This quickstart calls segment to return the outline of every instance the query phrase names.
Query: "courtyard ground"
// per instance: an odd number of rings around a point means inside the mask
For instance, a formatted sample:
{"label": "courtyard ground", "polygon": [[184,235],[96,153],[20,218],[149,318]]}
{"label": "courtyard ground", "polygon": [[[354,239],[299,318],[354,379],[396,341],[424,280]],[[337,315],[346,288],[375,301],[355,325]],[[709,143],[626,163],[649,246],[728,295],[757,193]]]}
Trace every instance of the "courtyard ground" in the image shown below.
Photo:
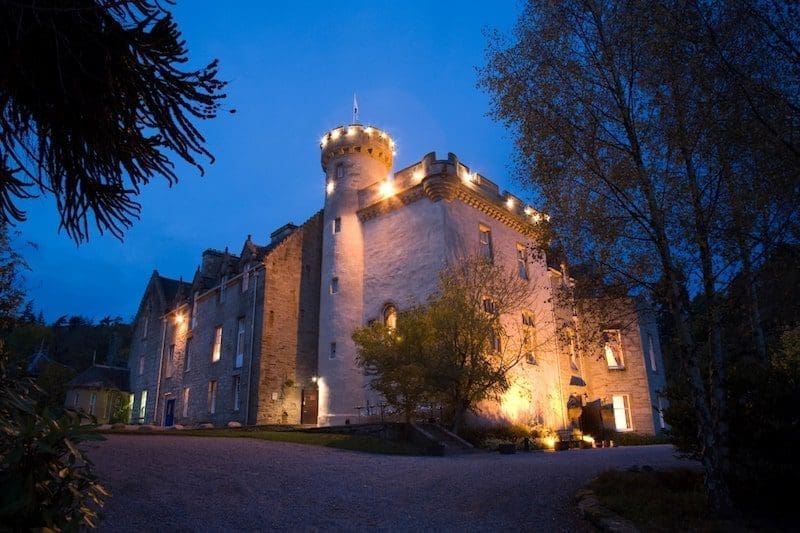
{"label": "courtyard ground", "polygon": [[491,453],[445,457],[373,455],[314,446],[246,439],[173,436],[109,435],[104,442],[86,444],[99,476],[112,495],[103,511],[102,531],[216,531],[283,530],[322,531],[388,530],[487,531],[493,530],[586,531],[591,529],[578,515],[572,496],[600,471],[646,464],[658,468],[693,464],[676,458],[671,446],[664,445],[503,455]]}

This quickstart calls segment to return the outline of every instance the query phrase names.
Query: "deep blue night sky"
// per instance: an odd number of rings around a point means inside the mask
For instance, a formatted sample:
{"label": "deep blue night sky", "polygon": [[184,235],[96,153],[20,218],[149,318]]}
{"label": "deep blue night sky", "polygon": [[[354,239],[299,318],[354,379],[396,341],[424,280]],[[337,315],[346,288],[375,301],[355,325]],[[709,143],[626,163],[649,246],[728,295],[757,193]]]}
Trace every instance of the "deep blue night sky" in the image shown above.
{"label": "deep blue night sky", "polygon": [[223,111],[217,119],[201,124],[208,146],[217,159],[202,178],[191,167],[181,166],[181,181],[171,189],[159,178],[145,188],[139,198],[143,208],[140,220],[127,232],[123,243],[112,237],[93,235],[88,243],[77,246],[57,230],[58,219],[52,201],[45,199],[23,202],[30,220],[18,226],[17,247],[32,268],[26,275],[27,293],[49,322],[67,313],[99,319],[107,315],[131,319],[153,268],[165,276],[191,278],[205,248],[229,249],[237,255],[248,233],[259,243],[266,242],[270,232],[289,221],[300,224],[323,206],[324,183],[319,161],[319,139],[328,129],[351,122],[353,92],[358,94],[361,123],[374,125],[389,132],[397,143],[396,171],[434,150],[442,158],[449,151],[504,188],[518,189],[510,178],[512,141],[501,125],[488,118],[489,98],[477,85],[476,68],[484,64],[485,29],[510,32],[522,6],[515,0],[484,2],[232,2],[183,0],[173,10],[189,46],[191,62],[195,67],[217,57],[221,63],[221,78],[229,80],[225,109],[236,109],[235,115]]}

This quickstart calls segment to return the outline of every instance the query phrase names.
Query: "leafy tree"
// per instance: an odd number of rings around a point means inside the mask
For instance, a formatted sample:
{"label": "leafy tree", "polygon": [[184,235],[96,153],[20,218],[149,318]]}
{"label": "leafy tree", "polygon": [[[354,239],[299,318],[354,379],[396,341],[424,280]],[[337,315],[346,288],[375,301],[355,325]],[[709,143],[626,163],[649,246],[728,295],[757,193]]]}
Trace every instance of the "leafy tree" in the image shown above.
{"label": "leafy tree", "polygon": [[522,346],[509,341],[515,332],[510,329],[515,320],[504,321],[507,314],[529,307],[532,295],[528,286],[515,272],[477,255],[452,262],[440,274],[437,292],[424,304],[399,315],[396,331],[382,324],[374,324],[356,331],[353,336],[359,351],[357,362],[373,377],[372,387],[383,395],[387,402],[401,410],[408,421],[416,408],[422,403],[432,401],[441,402],[452,416],[452,429],[458,433],[467,412],[478,410],[480,402],[488,398],[496,398],[509,388],[508,373],[523,358]]}
{"label": "leafy tree", "polygon": [[[585,0],[581,2],[529,0],[511,42],[496,34],[492,40],[481,82],[493,95],[495,116],[516,130],[521,178],[545,198],[555,229],[572,257],[599,270],[605,283],[648,292],[668,310],[679,375],[689,395],[711,507],[721,515],[733,511],[726,478],[731,474],[728,400],[725,389],[729,358],[723,343],[723,307],[725,287],[740,273],[752,282],[755,270],[778,244],[797,240],[800,150],[795,128],[800,116],[797,87],[798,21],[796,5],[786,2],[631,1]],[[751,291],[740,313],[752,322],[753,351],[765,353],[757,293]],[[692,296],[700,296],[704,305],[691,305]]]}
{"label": "leafy tree", "polygon": [[427,322],[427,310],[423,307],[416,307],[400,314],[395,328],[382,323],[375,323],[355,331],[352,336],[358,348],[356,361],[371,378],[371,387],[380,394],[388,404],[402,413],[406,423],[410,423],[414,414],[422,404],[430,401],[434,396],[430,386],[428,360],[430,345],[429,337],[432,333]]}
{"label": "leafy tree", "polygon": [[168,154],[173,154],[202,170],[196,158],[202,155],[214,161],[194,121],[216,117],[225,83],[218,79],[217,61],[197,70],[184,69],[188,50],[171,15],[160,3],[149,0],[46,0],[34,2],[0,2],[0,134],[0,222],[25,219],[17,200],[43,194],[53,194],[61,220],[60,226],[74,241],[88,240],[90,219],[100,233],[108,231],[119,238],[141,211],[134,197],[155,176],[163,176],[172,185],[178,178]]}
{"label": "leafy tree", "polygon": [[17,318],[25,297],[24,292],[20,286],[22,269],[27,268],[23,258],[12,248],[9,238],[6,224],[0,221],[0,332],[8,331],[17,322]]}

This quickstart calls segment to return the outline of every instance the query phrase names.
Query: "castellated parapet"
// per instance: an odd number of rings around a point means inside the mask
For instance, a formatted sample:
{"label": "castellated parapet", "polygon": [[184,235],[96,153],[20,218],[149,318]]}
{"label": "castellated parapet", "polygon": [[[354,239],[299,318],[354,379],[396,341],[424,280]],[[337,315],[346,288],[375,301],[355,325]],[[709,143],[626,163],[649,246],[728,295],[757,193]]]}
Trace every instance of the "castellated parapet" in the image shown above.
{"label": "castellated parapet", "polygon": [[329,163],[337,157],[355,154],[365,155],[383,163],[387,171],[392,167],[395,150],[395,143],[387,133],[377,128],[355,124],[347,126],[341,126],[333,129],[322,137],[320,147],[322,151],[321,158],[322,170],[327,173]]}

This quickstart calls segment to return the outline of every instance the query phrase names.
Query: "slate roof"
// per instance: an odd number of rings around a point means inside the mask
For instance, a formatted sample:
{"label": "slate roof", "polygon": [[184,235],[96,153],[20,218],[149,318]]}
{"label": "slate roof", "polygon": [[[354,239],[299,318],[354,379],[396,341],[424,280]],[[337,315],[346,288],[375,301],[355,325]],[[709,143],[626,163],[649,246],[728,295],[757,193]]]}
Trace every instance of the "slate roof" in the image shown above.
{"label": "slate roof", "polygon": [[93,365],[70,381],[67,386],[77,387],[105,389],[114,389],[124,391],[129,391],[129,370],[125,368],[102,365]]}

